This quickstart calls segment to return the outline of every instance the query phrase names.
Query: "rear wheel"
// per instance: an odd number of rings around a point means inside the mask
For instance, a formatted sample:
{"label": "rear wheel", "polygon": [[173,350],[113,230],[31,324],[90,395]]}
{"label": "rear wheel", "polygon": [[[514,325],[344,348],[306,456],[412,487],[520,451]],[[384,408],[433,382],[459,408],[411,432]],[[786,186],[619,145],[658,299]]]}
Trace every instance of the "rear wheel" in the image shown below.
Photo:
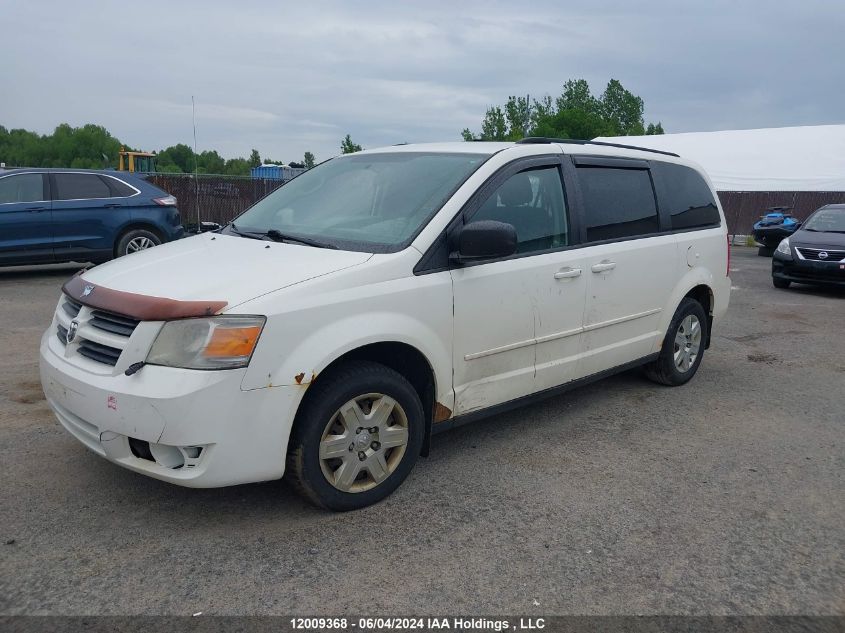
{"label": "rear wheel", "polygon": [[645,367],[646,375],[655,382],[670,386],[677,386],[688,382],[696,373],[704,354],[707,318],[705,311],[699,302],[686,296],[678,307],[665,336],[659,358]]}
{"label": "rear wheel", "polygon": [[387,367],[367,361],[356,361],[344,365],[315,383],[297,419],[289,444],[286,473],[289,480],[304,496],[317,505],[333,510],[345,511],[365,507],[381,500],[393,492],[409,474],[421,449],[424,431],[424,415],[420,399],[411,384],[399,373]]}
{"label": "rear wheel", "polygon": [[784,280],[773,276],[772,281],[775,288],[786,289],[790,287],[791,283],[789,280]]}
{"label": "rear wheel", "polygon": [[125,233],[118,242],[116,249],[116,256],[119,257],[150,248],[161,244],[161,239],[154,233],[146,229],[133,229]]}

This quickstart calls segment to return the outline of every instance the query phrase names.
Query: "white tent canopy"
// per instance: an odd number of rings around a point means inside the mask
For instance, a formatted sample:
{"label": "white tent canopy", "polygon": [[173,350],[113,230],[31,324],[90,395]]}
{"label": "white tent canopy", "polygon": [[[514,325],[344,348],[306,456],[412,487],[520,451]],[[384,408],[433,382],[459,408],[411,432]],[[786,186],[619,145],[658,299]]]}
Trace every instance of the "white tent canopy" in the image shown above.
{"label": "white tent canopy", "polygon": [[595,140],[629,144],[673,152],[702,165],[709,175],[718,191],[845,191],[845,125],[810,126],[656,135],[652,136],[600,137]]}

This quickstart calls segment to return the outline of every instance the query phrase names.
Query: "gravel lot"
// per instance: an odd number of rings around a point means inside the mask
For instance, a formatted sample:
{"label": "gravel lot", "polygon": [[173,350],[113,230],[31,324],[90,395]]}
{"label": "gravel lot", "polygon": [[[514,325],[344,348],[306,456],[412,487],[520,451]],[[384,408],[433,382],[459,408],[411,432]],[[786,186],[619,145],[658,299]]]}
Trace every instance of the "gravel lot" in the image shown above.
{"label": "gravel lot", "polygon": [[391,615],[415,613],[626,614],[845,614],[845,404],[844,294],[810,289],[774,290],[769,277],[769,262],[750,249],[735,248],[732,304],[693,383],[678,389],[657,387],[633,371],[530,407],[436,436],[431,457],[420,461],[408,481],[386,502],[359,512],[332,515],[310,507],[279,482],[214,490],[187,490],[128,472],[88,452],[59,426],[45,405],[37,374],[38,338],[49,322],[62,284],[75,268],[0,269],[0,342],[4,360],[0,373],[0,614],[330,614]]}

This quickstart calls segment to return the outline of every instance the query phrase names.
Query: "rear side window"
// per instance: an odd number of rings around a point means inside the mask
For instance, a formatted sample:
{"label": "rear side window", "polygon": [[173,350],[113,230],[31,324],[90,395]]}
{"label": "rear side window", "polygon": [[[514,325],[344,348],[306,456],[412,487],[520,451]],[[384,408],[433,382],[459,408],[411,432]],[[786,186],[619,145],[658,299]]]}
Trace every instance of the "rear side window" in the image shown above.
{"label": "rear side window", "polygon": [[20,203],[40,201],[45,200],[43,188],[43,182],[41,174],[33,173],[28,174],[21,174],[8,176],[0,179],[0,204],[7,203]]}
{"label": "rear side window", "polygon": [[115,178],[101,175],[99,176],[111,190],[111,195],[115,197],[128,197],[135,194],[136,190],[124,182]]}
{"label": "rear side window", "polygon": [[97,174],[65,173],[54,174],[56,189],[54,196],[54,200],[66,200],[107,198],[111,197],[111,192],[108,186],[100,178]]}
{"label": "rear side window", "polygon": [[660,197],[661,208],[670,214],[672,230],[682,230],[716,225],[720,224],[720,217],[717,205],[711,190],[704,179],[695,169],[682,165],[656,162],[652,164],[652,170],[659,170],[661,186]]}
{"label": "rear side window", "polygon": [[578,167],[578,176],[584,203],[588,242],[616,239],[624,239],[659,232],[659,222],[653,189],[649,172],[643,169],[628,169],[597,167]]}

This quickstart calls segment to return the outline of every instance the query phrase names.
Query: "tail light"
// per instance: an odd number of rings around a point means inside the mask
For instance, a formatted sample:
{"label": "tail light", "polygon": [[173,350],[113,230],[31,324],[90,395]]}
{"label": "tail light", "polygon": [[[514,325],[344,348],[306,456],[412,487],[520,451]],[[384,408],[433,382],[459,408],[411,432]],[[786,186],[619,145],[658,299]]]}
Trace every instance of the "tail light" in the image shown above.
{"label": "tail light", "polygon": [[157,198],[153,198],[153,202],[161,206],[177,206],[177,198],[171,195],[167,196]]}
{"label": "tail light", "polygon": [[731,251],[731,236],[727,234],[727,258],[726,273],[726,277],[730,277]]}

